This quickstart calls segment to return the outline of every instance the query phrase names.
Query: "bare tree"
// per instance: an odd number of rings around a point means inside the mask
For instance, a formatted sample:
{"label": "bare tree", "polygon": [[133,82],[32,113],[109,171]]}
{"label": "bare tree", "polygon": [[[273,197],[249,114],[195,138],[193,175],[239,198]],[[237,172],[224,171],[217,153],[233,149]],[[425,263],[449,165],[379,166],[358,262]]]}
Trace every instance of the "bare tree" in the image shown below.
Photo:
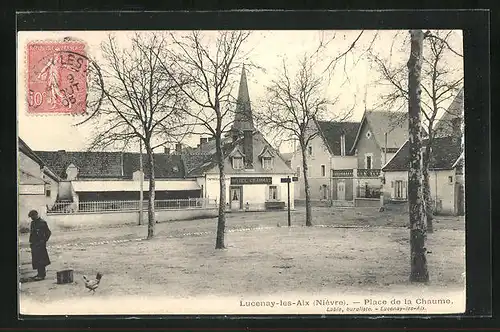
{"label": "bare tree", "polygon": [[[174,42],[172,50],[167,51],[167,57],[172,61],[163,64],[163,71],[177,82],[176,74],[178,73],[190,83],[187,85],[179,84],[179,89],[190,101],[192,108],[184,112],[195,128],[191,133],[209,134],[215,139],[215,159],[219,172],[219,209],[215,249],[225,249],[224,233],[225,227],[226,190],[224,162],[226,156],[224,150],[223,135],[231,123],[234,112],[235,99],[232,95],[233,77],[242,64],[242,56],[241,52],[242,46],[249,37],[250,32],[238,31],[224,31],[209,33],[204,33],[197,31],[193,31],[182,37],[177,37],[171,33],[171,37]],[[213,40],[209,40],[211,36],[215,36]]]}
{"label": "bare tree", "polygon": [[147,173],[149,180],[148,219],[148,229],[147,238],[151,239],[154,235],[155,217],[155,202],[154,149],[160,146],[177,140],[179,135],[183,134],[183,118],[186,101],[178,88],[184,84],[181,80],[175,81],[161,70],[157,55],[166,45],[166,40],[162,35],[154,33],[136,33],[130,40],[130,46],[120,48],[114,35],[109,35],[107,40],[101,44],[101,52],[104,60],[100,67],[100,74],[91,83],[92,90],[103,96],[98,103],[94,103],[95,107],[81,124],[89,122],[97,128],[97,132],[90,145],[90,149],[106,149],[111,147],[124,149],[140,140],[144,145],[147,156]]}
{"label": "bare tree", "polygon": [[410,166],[408,176],[408,193],[409,209],[410,233],[411,259],[411,268],[410,281],[421,282],[425,282],[429,280],[429,276],[427,268],[425,241],[425,227],[423,217],[423,213],[422,190],[420,181],[422,177],[421,152],[421,114],[420,107],[422,59],[424,34],[422,30],[410,30],[411,42],[410,56],[407,65],[408,69],[409,123],[409,150]]}
{"label": "bare tree", "polygon": [[302,159],[302,168],[305,187],[306,209],[306,226],[312,226],[310,191],[308,176],[309,153],[308,148],[312,140],[320,134],[319,129],[315,124],[315,120],[326,117],[328,113],[327,107],[335,103],[324,96],[324,82],[321,76],[314,73],[314,64],[310,57],[304,56],[299,60],[297,73],[289,73],[289,64],[284,59],[276,77],[267,87],[267,96],[262,111],[257,114],[258,121],[262,127],[273,132],[274,137],[289,137],[285,140],[298,140]]}
{"label": "bare tree", "polygon": [[[435,127],[437,116],[440,112],[447,112],[447,106],[451,98],[455,97],[463,82],[463,77],[456,68],[450,65],[450,60],[457,56],[457,52],[451,50],[448,41],[452,35],[452,31],[438,31],[431,33],[427,33],[424,42],[424,51],[422,62],[422,74],[420,86],[423,93],[421,97],[421,111],[423,118],[423,125],[427,133],[427,140],[422,158],[423,191],[426,215],[426,232],[433,233],[433,217],[434,211],[429,180],[429,168],[432,156],[431,152],[435,135]],[[386,106],[393,107],[398,104],[404,107],[409,101],[408,86],[408,80],[406,76],[406,66],[402,64],[392,67],[389,59],[385,59],[372,53],[371,57],[377,65],[381,78],[379,83],[389,85],[389,91],[381,96],[381,103]]]}

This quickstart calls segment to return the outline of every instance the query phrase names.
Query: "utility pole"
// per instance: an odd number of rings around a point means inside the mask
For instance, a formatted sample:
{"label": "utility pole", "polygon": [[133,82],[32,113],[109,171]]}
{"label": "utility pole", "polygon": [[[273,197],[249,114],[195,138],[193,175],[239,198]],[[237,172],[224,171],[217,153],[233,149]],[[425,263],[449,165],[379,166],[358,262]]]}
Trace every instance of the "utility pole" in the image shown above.
{"label": "utility pole", "polygon": [[287,180],[288,198],[288,206],[287,204],[288,210],[288,227],[292,226],[291,225],[291,217],[290,196],[290,183],[291,181],[290,176],[287,176]]}
{"label": "utility pole", "polygon": [[142,145],[142,141],[140,138],[140,153],[139,157],[140,169],[140,183],[139,212],[139,225],[142,225],[143,221],[143,185],[144,179],[143,162]]}

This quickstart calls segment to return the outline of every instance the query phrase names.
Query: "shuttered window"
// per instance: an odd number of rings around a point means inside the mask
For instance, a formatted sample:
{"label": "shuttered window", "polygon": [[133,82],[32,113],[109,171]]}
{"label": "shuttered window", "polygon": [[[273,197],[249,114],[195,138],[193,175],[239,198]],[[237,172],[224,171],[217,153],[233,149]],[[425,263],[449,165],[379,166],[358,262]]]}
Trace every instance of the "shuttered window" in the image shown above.
{"label": "shuttered window", "polygon": [[396,180],[398,181],[395,181],[395,198],[400,199],[402,199],[404,194],[403,195],[404,189],[404,181],[400,180]]}

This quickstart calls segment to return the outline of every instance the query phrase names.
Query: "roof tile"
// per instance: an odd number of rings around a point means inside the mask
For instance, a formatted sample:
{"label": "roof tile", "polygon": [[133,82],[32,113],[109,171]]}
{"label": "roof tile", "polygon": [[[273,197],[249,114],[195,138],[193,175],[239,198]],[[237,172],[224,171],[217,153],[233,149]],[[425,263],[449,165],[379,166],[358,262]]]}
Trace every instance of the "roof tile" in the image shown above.
{"label": "roof tile", "polygon": [[[451,169],[454,164],[460,156],[462,151],[462,145],[461,141],[452,136],[444,137],[434,138],[431,155],[431,159],[429,167],[430,170],[439,169]],[[398,152],[388,163],[383,169],[383,171],[405,171],[409,169],[409,141],[406,141],[405,143]],[[422,142],[422,146],[426,146],[428,140],[424,139]]]}
{"label": "roof tile", "polygon": [[354,153],[350,153],[350,148],[354,143],[359,126],[361,122],[340,122],[318,121],[318,124],[325,140],[331,152],[335,155],[341,155],[341,136],[343,132],[345,135],[345,146],[347,155],[351,155]]}

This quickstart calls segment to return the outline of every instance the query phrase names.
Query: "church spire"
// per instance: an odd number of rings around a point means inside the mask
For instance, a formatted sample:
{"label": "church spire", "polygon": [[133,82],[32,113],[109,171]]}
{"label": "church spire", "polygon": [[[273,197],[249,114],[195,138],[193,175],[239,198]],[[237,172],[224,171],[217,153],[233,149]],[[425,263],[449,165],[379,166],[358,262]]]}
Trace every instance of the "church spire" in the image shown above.
{"label": "church spire", "polygon": [[245,65],[243,63],[238,94],[235,113],[235,119],[232,127],[232,131],[241,131],[254,130],[253,117],[250,102],[247,80],[246,75]]}

